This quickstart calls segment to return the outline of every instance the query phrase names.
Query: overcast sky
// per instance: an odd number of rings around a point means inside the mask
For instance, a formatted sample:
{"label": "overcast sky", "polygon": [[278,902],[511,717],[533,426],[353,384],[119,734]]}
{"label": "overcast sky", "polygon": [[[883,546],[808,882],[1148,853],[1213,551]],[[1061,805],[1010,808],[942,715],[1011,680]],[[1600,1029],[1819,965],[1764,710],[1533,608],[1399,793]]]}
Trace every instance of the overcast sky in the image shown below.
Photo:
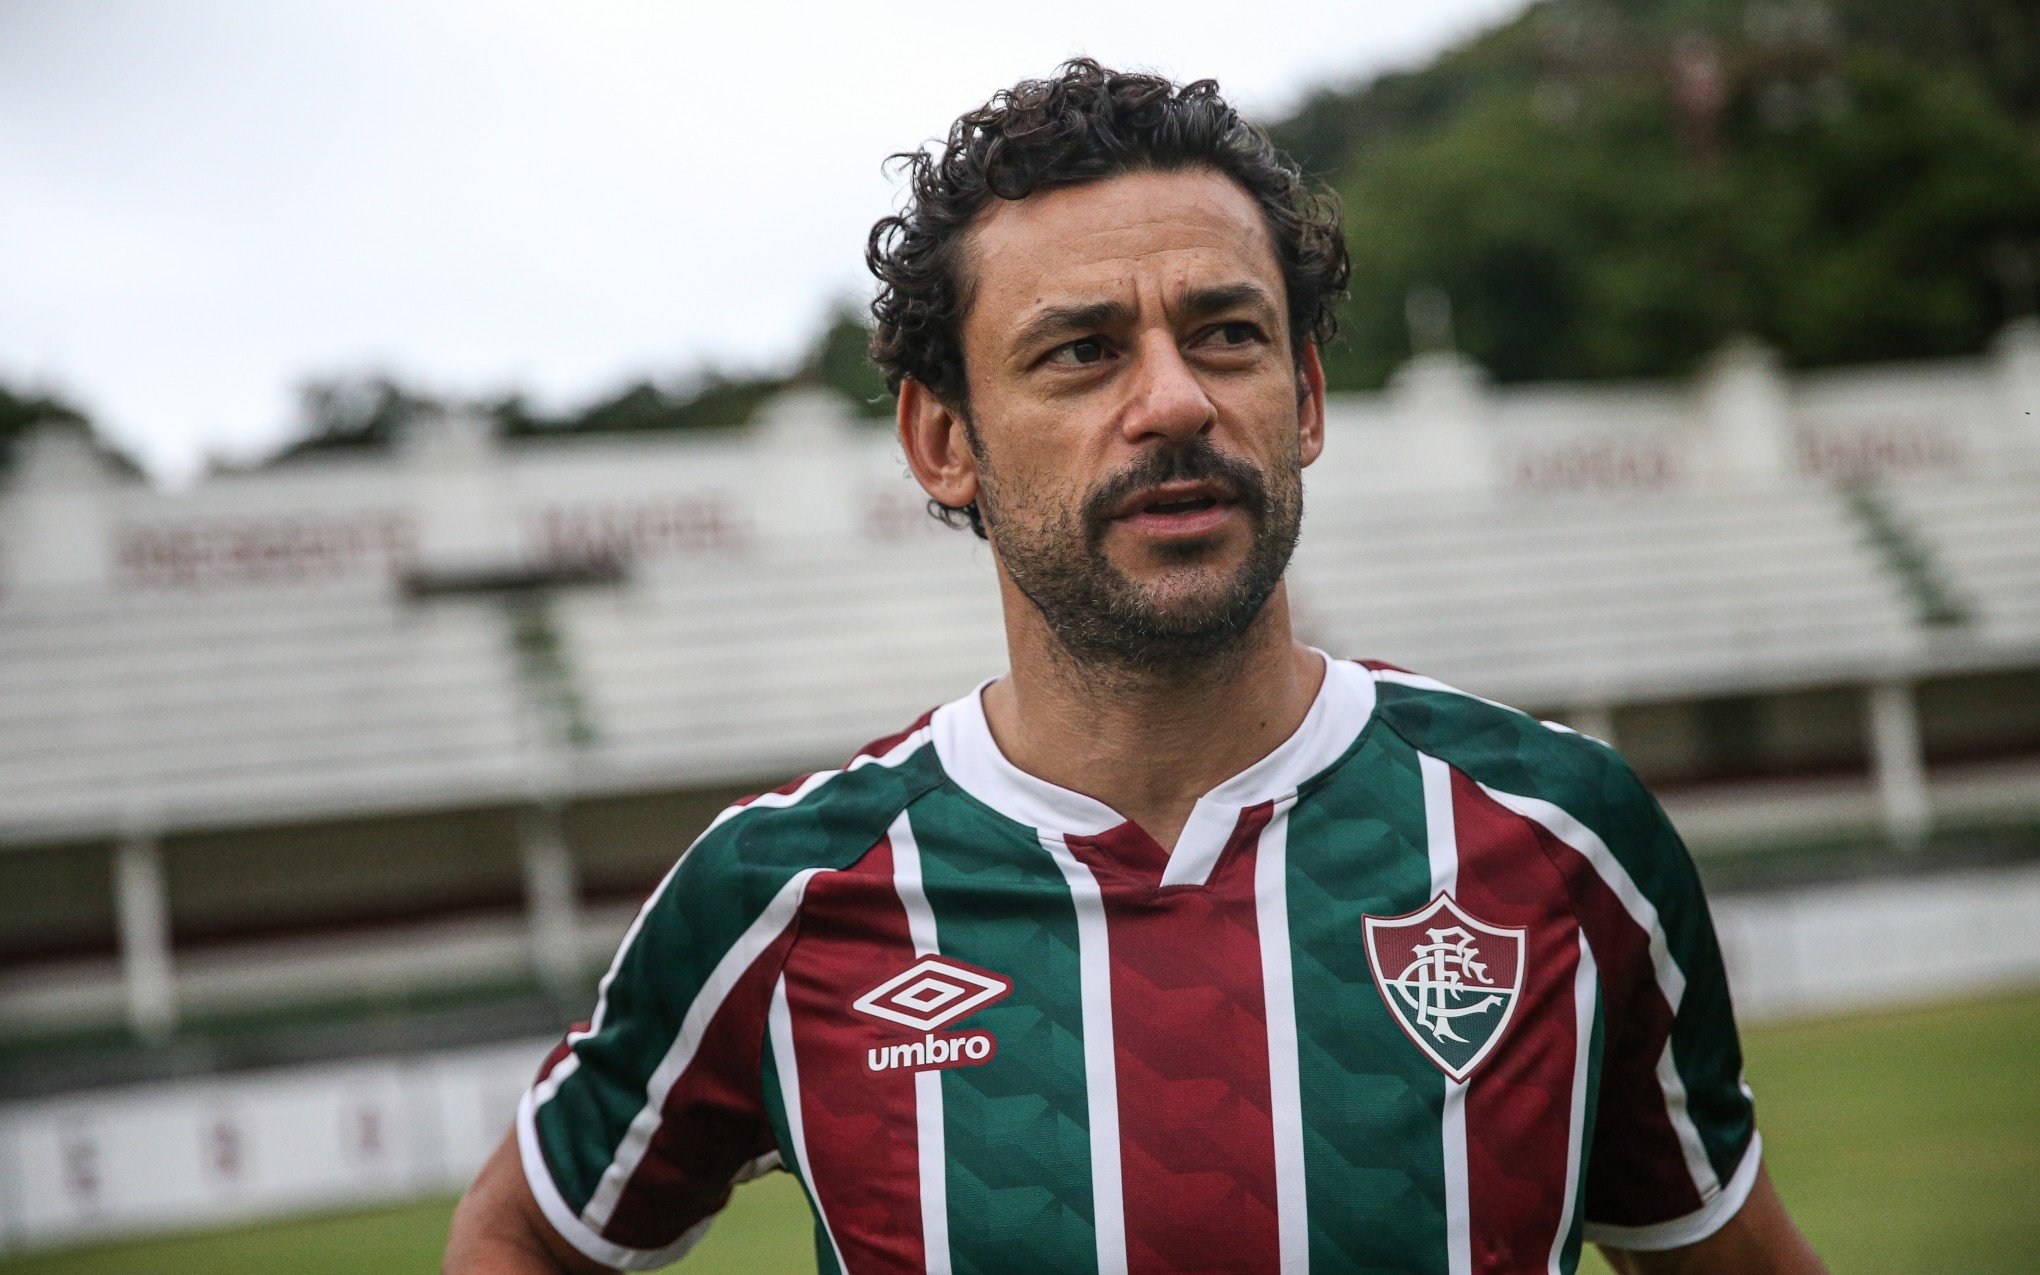
{"label": "overcast sky", "polygon": [[932,136],[990,91],[1079,53],[1188,78],[1213,75],[1250,115],[1275,118],[1312,87],[1415,61],[1520,7],[1522,0],[1180,0],[1176,3],[889,4],[579,0],[540,4],[485,0],[245,0],[0,0],[0,381],[52,389],[78,402],[161,476],[185,479],[210,455],[246,458],[276,444],[289,426],[296,386],[308,376],[385,369],[440,392],[474,395],[521,386],[549,407],[581,403],[637,375],[670,375],[704,363],[763,368],[786,361],[814,331],[832,298],[867,296],[860,249],[869,224],[893,205],[882,156]]}

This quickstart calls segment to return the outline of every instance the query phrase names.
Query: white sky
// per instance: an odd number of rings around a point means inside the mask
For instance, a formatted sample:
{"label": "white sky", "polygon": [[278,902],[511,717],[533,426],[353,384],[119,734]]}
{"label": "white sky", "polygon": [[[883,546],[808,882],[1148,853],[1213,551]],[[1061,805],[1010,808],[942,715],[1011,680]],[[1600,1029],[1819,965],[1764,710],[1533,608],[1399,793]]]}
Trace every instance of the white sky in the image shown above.
{"label": "white sky", "polygon": [[932,136],[992,91],[1079,52],[1184,78],[1212,75],[1249,115],[1275,118],[1313,87],[1412,62],[1520,7],[1523,0],[1322,0],[859,4],[618,0],[287,0],[0,0],[0,378],[66,394],[165,478],[188,478],[208,455],[247,457],[280,441],[305,376],[382,369],[447,394],[523,388],[548,407],[582,403],[633,376],[671,374],[708,361],[755,368],[785,360],[810,337],[832,298],[868,295],[860,254],[869,224],[893,204],[881,158]]}

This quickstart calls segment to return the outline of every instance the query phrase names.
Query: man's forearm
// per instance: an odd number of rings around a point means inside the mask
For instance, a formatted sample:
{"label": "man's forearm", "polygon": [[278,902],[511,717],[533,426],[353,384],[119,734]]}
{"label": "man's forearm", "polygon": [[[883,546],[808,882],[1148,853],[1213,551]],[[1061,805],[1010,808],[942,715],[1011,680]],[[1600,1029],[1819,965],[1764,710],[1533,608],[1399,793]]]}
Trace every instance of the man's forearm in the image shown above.
{"label": "man's forearm", "polygon": [[525,1180],[514,1136],[506,1137],[486,1163],[454,1212],[442,1268],[445,1275],[598,1275],[609,1270],[572,1250],[545,1222]]}

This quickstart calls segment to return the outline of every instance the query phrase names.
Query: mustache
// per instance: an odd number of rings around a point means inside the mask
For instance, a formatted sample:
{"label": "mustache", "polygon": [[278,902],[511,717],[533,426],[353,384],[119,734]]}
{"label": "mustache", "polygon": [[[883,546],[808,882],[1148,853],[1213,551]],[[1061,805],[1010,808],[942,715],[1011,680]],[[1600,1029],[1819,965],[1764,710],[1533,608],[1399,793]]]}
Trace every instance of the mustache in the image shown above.
{"label": "mustache", "polygon": [[1217,481],[1232,489],[1234,501],[1257,520],[1267,511],[1267,484],[1260,470],[1247,461],[1222,452],[1207,439],[1201,437],[1147,453],[1124,470],[1094,487],[1082,503],[1082,518],[1094,538],[1099,537],[1120,506],[1139,490],[1169,482]]}

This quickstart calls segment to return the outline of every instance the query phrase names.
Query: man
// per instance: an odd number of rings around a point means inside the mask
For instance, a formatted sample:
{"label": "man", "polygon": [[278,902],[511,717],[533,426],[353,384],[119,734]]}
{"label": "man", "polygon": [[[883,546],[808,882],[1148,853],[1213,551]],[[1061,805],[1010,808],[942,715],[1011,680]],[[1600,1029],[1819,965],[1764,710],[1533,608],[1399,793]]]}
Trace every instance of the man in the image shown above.
{"label": "man", "polygon": [[1011,671],[829,771],[726,810],[678,863],[626,936],[591,1020],[558,1048],[455,1219],[450,1271],[649,1269],[684,1254],[739,1180],[773,1166],[795,1173],[809,1193],[825,1272],[1570,1271],[1591,1239],[1633,1272],[1819,1271],[1765,1179],[1719,957],[1691,863],[1653,801],[1604,745],[1396,668],[1332,660],[1293,639],[1282,577],[1301,524],[1301,471],[1323,447],[1322,341],[1346,276],[1337,220],[1205,82],[1183,87],[1078,61],[960,118],[940,154],[910,156],[912,202],[873,231],[877,357],[894,382],[905,457],[937,508],[989,538],[1004,605]]}

